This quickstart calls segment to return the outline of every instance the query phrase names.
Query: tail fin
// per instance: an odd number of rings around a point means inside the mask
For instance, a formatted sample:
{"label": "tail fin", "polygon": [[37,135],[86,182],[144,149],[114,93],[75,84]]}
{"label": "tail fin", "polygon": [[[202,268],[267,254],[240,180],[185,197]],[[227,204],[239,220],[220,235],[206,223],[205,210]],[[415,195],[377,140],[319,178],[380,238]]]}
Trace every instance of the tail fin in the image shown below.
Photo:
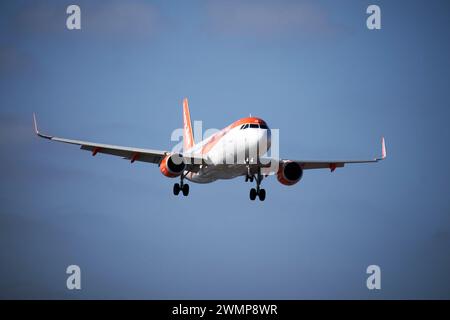
{"label": "tail fin", "polygon": [[193,147],[195,143],[194,144],[193,133],[191,123],[190,113],[189,109],[188,100],[187,98],[184,98],[183,103],[183,130],[184,128],[183,135],[183,150],[185,151]]}

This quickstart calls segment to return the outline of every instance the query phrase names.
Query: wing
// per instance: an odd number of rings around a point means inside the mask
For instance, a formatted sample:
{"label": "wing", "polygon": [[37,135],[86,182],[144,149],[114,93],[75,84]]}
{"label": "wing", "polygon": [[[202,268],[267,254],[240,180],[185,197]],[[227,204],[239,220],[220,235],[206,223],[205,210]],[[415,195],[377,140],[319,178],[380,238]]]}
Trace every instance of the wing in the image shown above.
{"label": "wing", "polygon": [[[294,162],[298,163],[304,170],[315,169],[330,169],[332,173],[336,168],[344,167],[347,164],[352,164],[375,163],[385,159],[387,154],[386,153],[385,140],[382,136],[381,149],[381,157],[372,159],[358,160],[323,160],[319,161],[311,160],[293,160],[283,159],[279,160],[279,163]],[[268,168],[265,170],[262,168],[263,171],[269,172],[269,174],[273,174],[274,172]],[[268,163],[274,160],[267,159],[263,162]],[[279,167],[275,166],[277,168]]]}
{"label": "wing", "polygon": [[[39,132],[35,114],[33,113],[34,127],[35,132],[39,137],[51,140],[75,145],[79,145],[82,150],[86,150],[91,152],[94,157],[97,153],[110,154],[108,155],[118,156],[131,161],[131,163],[138,161],[159,164],[166,155],[171,154],[171,152],[167,151],[147,149],[140,148],[119,146],[85,141],[61,138],[45,134]],[[204,159],[199,159],[195,156],[184,156],[182,157],[192,162],[185,161],[188,163],[202,163]],[[198,166],[192,164],[188,166],[189,171],[197,171]]]}
{"label": "wing", "polygon": [[385,140],[382,136],[381,147],[381,157],[372,159],[360,160],[330,160],[320,161],[298,160],[293,160],[296,162],[305,170],[312,169],[329,169],[333,172],[336,168],[343,167],[347,164],[352,164],[373,163],[378,162],[386,158],[386,153]]}

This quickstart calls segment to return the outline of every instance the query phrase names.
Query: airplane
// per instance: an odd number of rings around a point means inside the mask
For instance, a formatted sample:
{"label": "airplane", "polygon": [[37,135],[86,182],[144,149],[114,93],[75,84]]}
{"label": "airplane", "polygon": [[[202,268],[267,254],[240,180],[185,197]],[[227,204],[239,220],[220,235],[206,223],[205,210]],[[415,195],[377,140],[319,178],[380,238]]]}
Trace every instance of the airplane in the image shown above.
{"label": "airplane", "polygon": [[[266,190],[260,187],[262,180],[270,175],[276,175],[278,181],[284,185],[291,186],[297,183],[302,179],[304,170],[317,169],[328,169],[332,172],[337,168],[343,167],[347,164],[370,163],[375,163],[386,158],[386,149],[384,136],[381,142],[381,157],[364,160],[326,160],[318,161],[263,158],[271,148],[271,131],[266,122],[260,118],[251,116],[239,119],[223,129],[200,142],[194,143],[188,100],[186,97],[183,101],[183,153],[178,152],[119,146],[106,144],[62,138],[41,133],[38,129],[36,115],[33,113],[34,130],[37,136],[53,141],[77,145],[83,150],[91,151],[93,157],[99,153],[122,157],[133,163],[137,161],[158,164],[161,174],[170,178],[179,178],[180,182],[173,185],[173,194],[177,196],[180,192],[187,197],[189,193],[189,184],[185,183],[184,179],[196,183],[209,183],[222,179],[229,179],[244,176],[246,181],[256,182],[256,188],[250,188],[250,200],[254,200],[258,197],[260,201],[264,201],[266,197]],[[229,162],[230,154],[234,161]],[[243,161],[236,161],[239,157]]]}

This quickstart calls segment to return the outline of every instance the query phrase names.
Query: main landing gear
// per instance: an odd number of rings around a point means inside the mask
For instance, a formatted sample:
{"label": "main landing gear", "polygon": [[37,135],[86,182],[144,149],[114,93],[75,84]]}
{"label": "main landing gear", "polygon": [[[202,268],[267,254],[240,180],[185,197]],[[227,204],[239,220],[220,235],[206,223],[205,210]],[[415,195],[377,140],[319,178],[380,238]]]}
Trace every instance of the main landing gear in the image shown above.
{"label": "main landing gear", "polygon": [[254,182],[252,181],[255,180],[256,182],[256,190],[255,188],[251,188],[250,193],[250,200],[255,200],[258,196],[260,201],[264,201],[266,197],[266,193],[265,189],[261,189],[260,187],[263,177],[259,171],[257,175],[251,175],[253,176],[247,175],[246,177],[246,181]]}
{"label": "main landing gear", "polygon": [[180,192],[181,191],[184,196],[188,196],[189,192],[189,185],[184,183],[183,180],[187,173],[186,174],[182,174],[180,177],[180,183],[175,183],[173,187],[173,191],[174,195],[178,195]]}

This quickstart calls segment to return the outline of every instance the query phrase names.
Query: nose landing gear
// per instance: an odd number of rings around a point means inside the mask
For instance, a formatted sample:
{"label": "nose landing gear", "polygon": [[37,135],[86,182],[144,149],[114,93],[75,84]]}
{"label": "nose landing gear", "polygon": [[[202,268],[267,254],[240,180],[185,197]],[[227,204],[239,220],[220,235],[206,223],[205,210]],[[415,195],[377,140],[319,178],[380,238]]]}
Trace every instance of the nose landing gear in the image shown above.
{"label": "nose landing gear", "polygon": [[252,183],[253,179],[256,181],[256,189],[251,187],[249,197],[250,195],[250,200],[255,200],[258,196],[260,201],[264,201],[266,197],[266,193],[265,189],[261,189],[260,187],[263,177],[259,171],[257,175],[252,175],[251,178],[251,180],[247,174],[246,179],[246,181],[250,180]]}

